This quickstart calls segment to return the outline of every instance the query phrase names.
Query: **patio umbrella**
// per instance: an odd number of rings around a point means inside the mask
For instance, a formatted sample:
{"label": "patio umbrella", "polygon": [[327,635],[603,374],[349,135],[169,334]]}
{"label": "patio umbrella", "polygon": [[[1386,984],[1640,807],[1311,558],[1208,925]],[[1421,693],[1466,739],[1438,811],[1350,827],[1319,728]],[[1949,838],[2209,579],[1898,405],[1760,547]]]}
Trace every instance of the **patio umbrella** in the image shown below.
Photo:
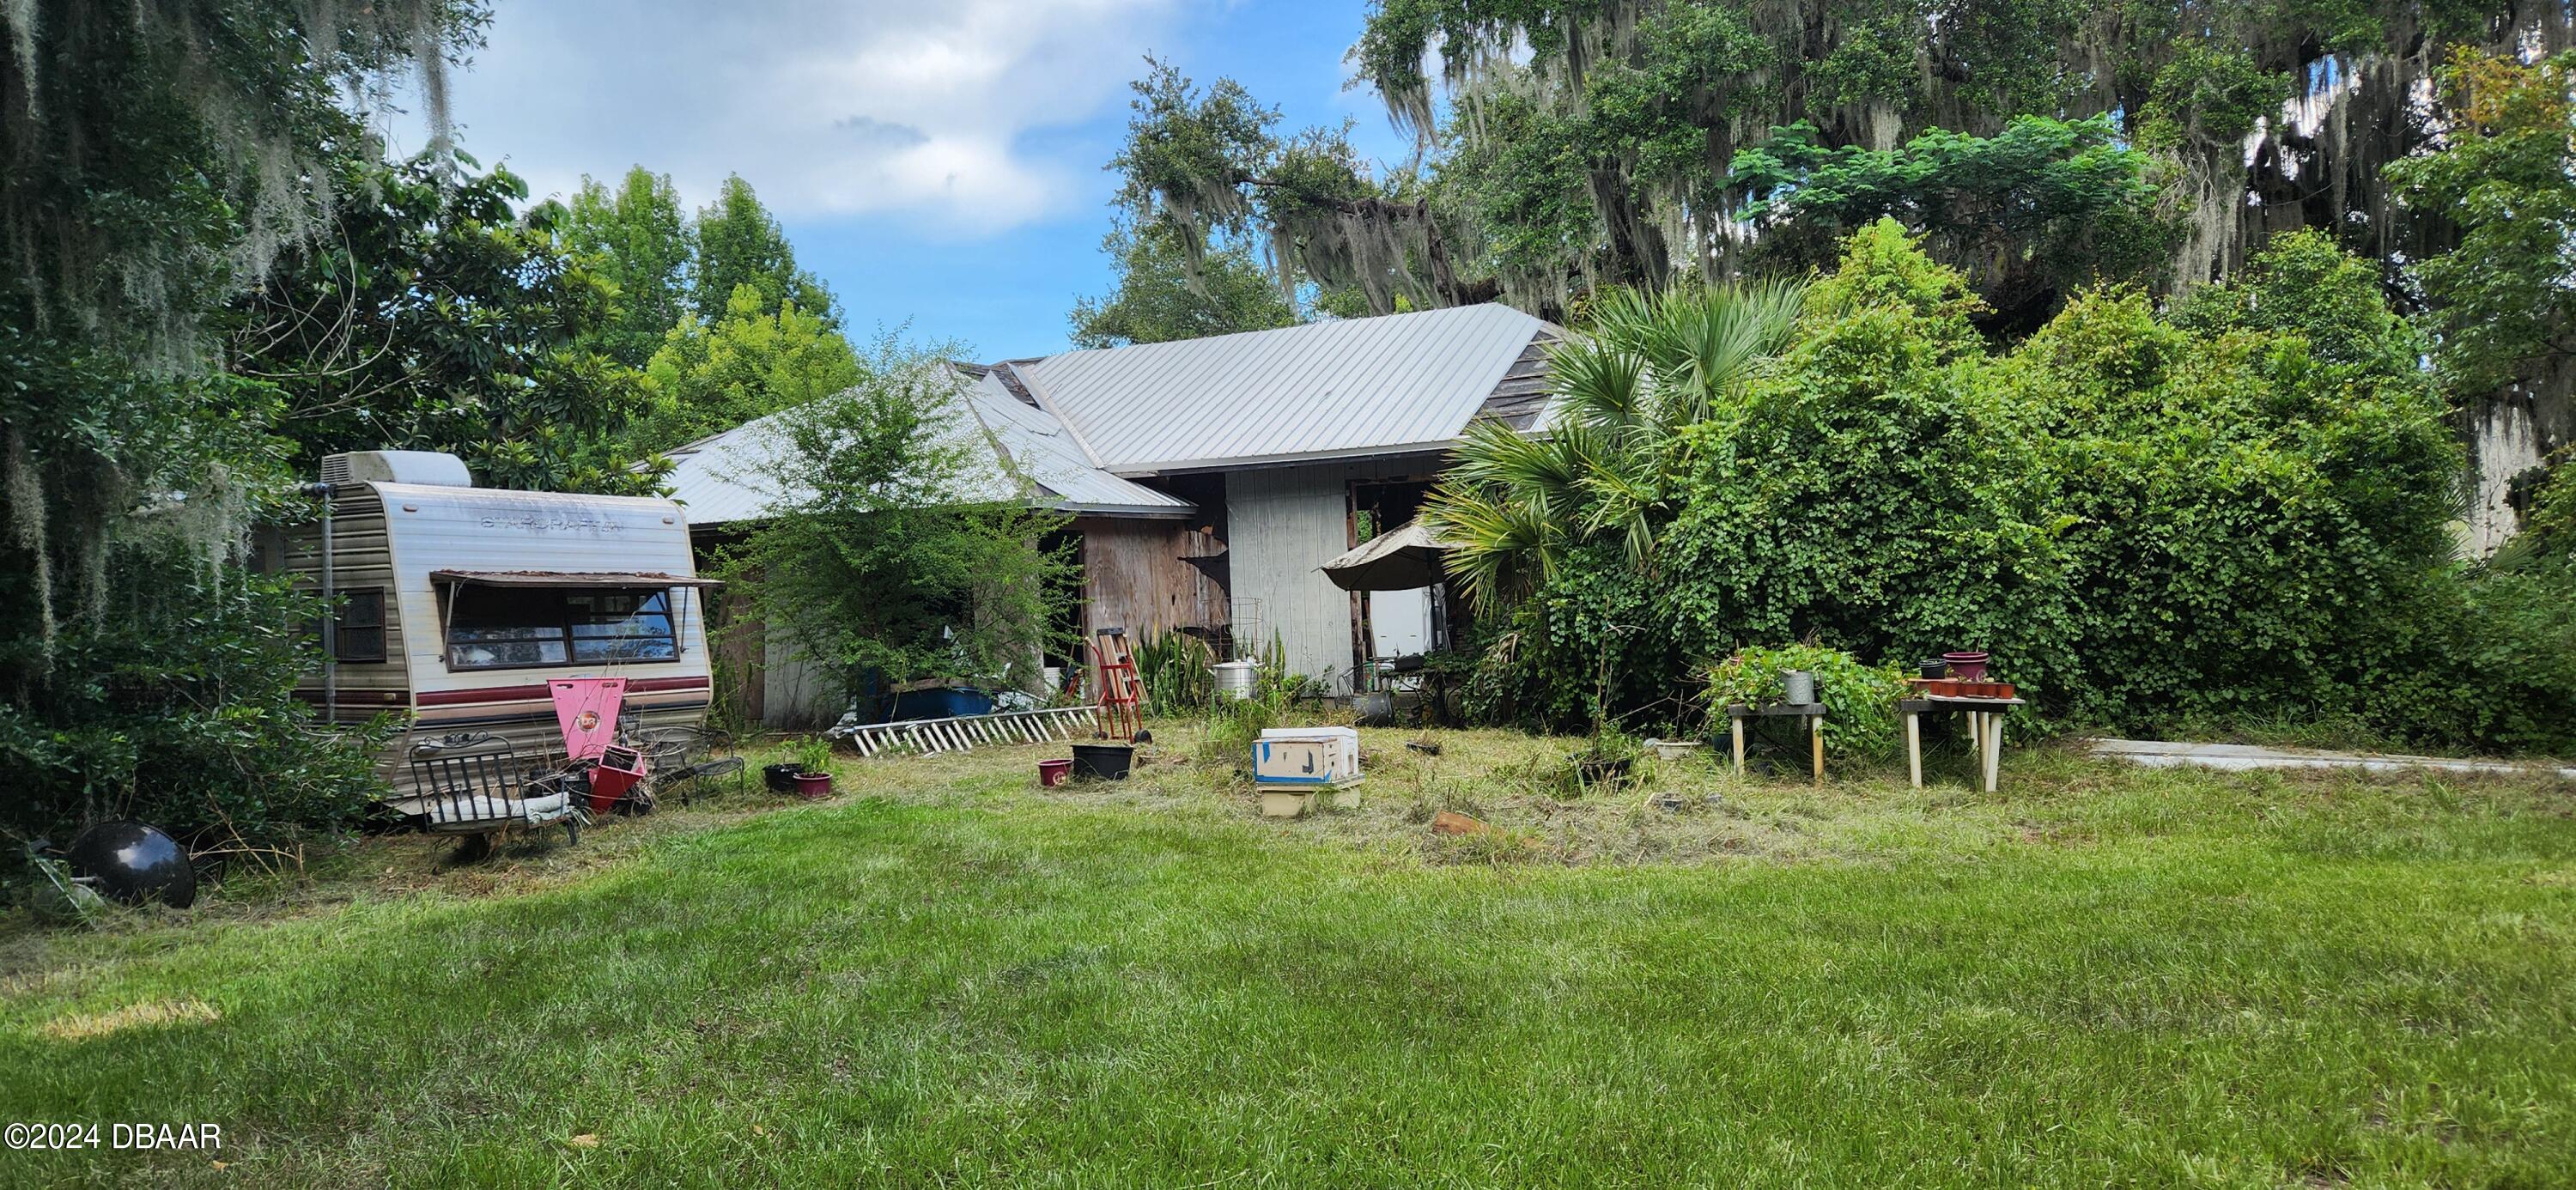
{"label": "patio umbrella", "polygon": [[1374,538],[1324,565],[1322,569],[1335,585],[1347,591],[1386,591],[1407,590],[1436,585],[1443,576],[1441,557],[1445,546],[1417,519]]}

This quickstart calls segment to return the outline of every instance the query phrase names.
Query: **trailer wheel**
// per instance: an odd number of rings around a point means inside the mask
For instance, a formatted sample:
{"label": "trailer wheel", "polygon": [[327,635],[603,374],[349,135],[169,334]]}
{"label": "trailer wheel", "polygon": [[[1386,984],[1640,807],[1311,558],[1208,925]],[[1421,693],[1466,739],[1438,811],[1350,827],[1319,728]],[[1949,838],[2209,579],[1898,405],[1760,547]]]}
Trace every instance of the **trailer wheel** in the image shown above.
{"label": "trailer wheel", "polygon": [[577,816],[564,818],[564,823],[567,834],[567,846],[578,846],[580,824]]}

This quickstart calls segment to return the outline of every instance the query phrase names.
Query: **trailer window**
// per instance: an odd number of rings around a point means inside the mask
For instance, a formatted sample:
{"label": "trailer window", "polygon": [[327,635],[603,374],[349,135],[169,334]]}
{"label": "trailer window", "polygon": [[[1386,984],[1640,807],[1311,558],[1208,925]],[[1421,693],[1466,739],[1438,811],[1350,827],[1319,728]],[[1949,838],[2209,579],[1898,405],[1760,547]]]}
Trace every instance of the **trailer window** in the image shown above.
{"label": "trailer window", "polygon": [[567,603],[572,652],[575,661],[666,661],[678,655],[667,590],[644,592],[586,592],[568,596]]}
{"label": "trailer window", "polygon": [[679,653],[667,590],[614,591],[464,586],[458,589],[449,619],[448,645],[450,667],[462,669],[503,668],[570,664],[665,661],[675,659]]}
{"label": "trailer window", "polygon": [[334,643],[336,660],[345,663],[380,663],[386,660],[386,638],[384,618],[384,594],[381,588],[367,588],[341,592],[343,601],[335,616]]}

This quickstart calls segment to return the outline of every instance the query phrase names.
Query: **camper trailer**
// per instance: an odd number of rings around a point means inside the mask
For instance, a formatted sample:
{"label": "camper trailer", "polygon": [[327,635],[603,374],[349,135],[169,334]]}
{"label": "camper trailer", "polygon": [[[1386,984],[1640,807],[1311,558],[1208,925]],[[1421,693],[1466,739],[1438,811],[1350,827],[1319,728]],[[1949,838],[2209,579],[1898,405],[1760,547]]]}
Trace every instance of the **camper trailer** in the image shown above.
{"label": "camper trailer", "polygon": [[288,531],[279,545],[283,567],[304,588],[332,597],[339,611],[321,633],[326,661],[298,687],[334,723],[359,723],[389,711],[408,720],[408,729],[385,754],[380,771],[402,796],[415,793],[415,760],[452,734],[489,733],[501,737],[520,766],[562,762],[563,745],[549,681],[569,677],[625,677],[622,723],[644,728],[699,725],[708,708],[712,684],[702,615],[711,581],[696,577],[685,514],[672,500],[477,488],[460,458],[439,452],[379,451],[329,456],[322,464],[328,516]]}

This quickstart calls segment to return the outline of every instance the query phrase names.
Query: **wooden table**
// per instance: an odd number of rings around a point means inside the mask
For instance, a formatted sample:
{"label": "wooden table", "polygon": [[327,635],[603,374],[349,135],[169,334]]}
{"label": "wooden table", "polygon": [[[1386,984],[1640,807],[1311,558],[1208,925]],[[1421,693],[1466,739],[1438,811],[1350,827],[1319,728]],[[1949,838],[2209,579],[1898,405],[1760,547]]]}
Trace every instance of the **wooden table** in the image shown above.
{"label": "wooden table", "polygon": [[1824,703],[1797,704],[1781,703],[1758,708],[1736,703],[1727,707],[1726,713],[1730,720],[1733,767],[1740,776],[1744,769],[1746,746],[1745,720],[1749,718],[1796,717],[1805,719],[1811,743],[1813,775],[1816,782],[1821,783],[1824,777],[1824,745],[1821,732],[1826,713]]}
{"label": "wooden table", "polygon": [[1984,791],[1996,792],[1999,774],[1999,755],[2004,741],[2003,722],[2010,708],[2028,705],[2022,698],[1983,698],[1925,695],[1900,700],[1897,705],[1903,720],[1911,787],[1923,787],[1919,717],[1924,714],[1953,710],[1965,712],[1968,718],[1968,732],[1979,761]]}

